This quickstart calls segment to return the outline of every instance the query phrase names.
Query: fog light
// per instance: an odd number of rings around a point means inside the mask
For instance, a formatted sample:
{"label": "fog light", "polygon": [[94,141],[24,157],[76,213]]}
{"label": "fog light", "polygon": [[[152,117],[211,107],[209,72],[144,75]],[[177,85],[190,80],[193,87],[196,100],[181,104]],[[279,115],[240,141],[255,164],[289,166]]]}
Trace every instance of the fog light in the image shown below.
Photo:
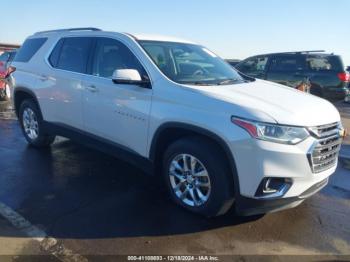
{"label": "fog light", "polygon": [[289,189],[292,184],[292,183],[291,179],[287,178],[279,178],[267,177],[262,180],[256,192],[255,197],[258,198],[275,198],[282,197]]}

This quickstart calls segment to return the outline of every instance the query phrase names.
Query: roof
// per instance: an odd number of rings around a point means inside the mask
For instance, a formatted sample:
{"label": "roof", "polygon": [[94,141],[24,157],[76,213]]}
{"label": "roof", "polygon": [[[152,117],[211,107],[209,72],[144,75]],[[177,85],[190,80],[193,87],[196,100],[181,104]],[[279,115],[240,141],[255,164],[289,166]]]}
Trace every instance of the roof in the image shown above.
{"label": "roof", "polygon": [[131,35],[138,40],[151,41],[158,41],[173,42],[186,43],[195,44],[194,42],[187,40],[175,37],[169,36],[160,35],[152,34],[129,34]]}
{"label": "roof", "polygon": [[268,53],[256,55],[254,56],[259,56],[276,55],[295,55],[299,54],[308,55],[327,56],[334,55],[334,53],[325,53],[325,51],[323,50],[314,50],[316,51],[310,50],[312,51],[298,51],[282,52]]}
{"label": "roof", "polygon": [[[138,40],[160,41],[173,42],[187,43],[191,43],[194,44],[194,42],[187,40],[175,37],[150,34],[134,34],[124,33],[120,33],[118,34],[122,34],[130,36]],[[107,33],[113,34],[114,33],[119,33],[117,32],[107,32],[97,28],[89,27],[84,27],[80,28],[74,28],[60,29],[37,32],[32,36],[35,37],[42,35],[72,32],[78,33],[79,35],[79,32],[88,32],[96,34]]]}

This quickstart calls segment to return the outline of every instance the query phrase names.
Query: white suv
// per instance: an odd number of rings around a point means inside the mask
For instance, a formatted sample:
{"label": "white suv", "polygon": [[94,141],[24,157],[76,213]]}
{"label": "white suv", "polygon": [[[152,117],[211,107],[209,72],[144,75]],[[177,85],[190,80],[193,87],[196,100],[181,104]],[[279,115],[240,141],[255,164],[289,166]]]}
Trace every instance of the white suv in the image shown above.
{"label": "white suv", "polygon": [[12,65],[11,84],[13,102],[26,140],[35,147],[49,146],[57,135],[70,138],[107,152],[129,161],[163,178],[171,197],[175,202],[191,211],[207,216],[223,215],[234,203],[235,210],[244,215],[269,212],[295,206],[325,186],[329,177],[336,170],[338,153],[342,139],[342,128],[338,111],[327,101],[288,87],[248,77],[236,71],[214,53],[202,46],[188,41],[166,37],[107,32],[92,28],[78,28],[40,32],[29,37],[19,51]]}

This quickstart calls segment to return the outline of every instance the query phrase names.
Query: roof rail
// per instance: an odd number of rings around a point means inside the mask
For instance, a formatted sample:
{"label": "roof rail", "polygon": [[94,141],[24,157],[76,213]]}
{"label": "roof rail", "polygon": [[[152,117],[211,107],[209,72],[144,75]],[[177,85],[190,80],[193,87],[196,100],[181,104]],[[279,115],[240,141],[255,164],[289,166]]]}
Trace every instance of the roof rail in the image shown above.
{"label": "roof rail", "polygon": [[325,52],[325,50],[308,50],[304,51],[294,51],[286,52],[276,53],[279,54],[293,54],[308,53],[312,53]]}
{"label": "roof rail", "polygon": [[41,31],[34,34],[35,35],[49,33],[63,32],[78,31],[102,31],[101,29],[90,27],[82,27],[80,28],[73,28],[61,29],[53,30]]}

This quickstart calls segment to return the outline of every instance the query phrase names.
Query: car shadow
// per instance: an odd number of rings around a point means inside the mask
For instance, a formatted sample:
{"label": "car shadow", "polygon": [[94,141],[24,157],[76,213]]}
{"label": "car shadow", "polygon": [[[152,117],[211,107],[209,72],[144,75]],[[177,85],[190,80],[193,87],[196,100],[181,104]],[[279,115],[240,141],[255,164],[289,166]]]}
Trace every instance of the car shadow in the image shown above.
{"label": "car shadow", "polygon": [[136,167],[102,153],[77,144],[69,140],[59,139],[51,148],[39,150],[28,146],[23,146],[23,140],[19,140],[10,148],[6,152],[7,162],[2,167],[6,176],[0,176],[0,182],[6,187],[0,188],[0,200],[15,210],[33,224],[45,230],[50,236],[58,238],[75,238],[83,239],[146,236],[157,236],[181,234],[186,234],[247,223],[257,220],[263,216],[242,217],[235,215],[233,208],[226,215],[214,218],[205,218],[189,212],[172,203],[165,190],[163,185],[158,178],[144,173]]}

